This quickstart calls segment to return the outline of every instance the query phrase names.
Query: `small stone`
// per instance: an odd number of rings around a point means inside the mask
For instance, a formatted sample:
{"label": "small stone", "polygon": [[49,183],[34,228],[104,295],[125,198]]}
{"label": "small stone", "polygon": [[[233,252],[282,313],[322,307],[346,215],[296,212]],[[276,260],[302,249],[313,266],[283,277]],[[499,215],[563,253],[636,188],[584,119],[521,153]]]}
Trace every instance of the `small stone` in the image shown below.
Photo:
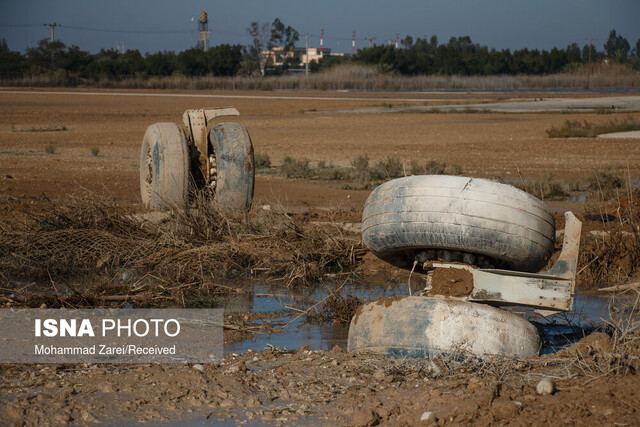
{"label": "small stone", "polygon": [[41,303],[40,309],[46,309],[47,307],[47,306],[44,302],[42,305]]}
{"label": "small stone", "polygon": [[247,371],[246,364],[243,362],[241,362],[237,364],[232,366],[227,369],[227,373],[235,373]]}
{"label": "small stone", "polygon": [[258,362],[260,359],[257,357],[253,357],[253,362]]}
{"label": "small stone", "polygon": [[556,388],[554,381],[549,378],[544,378],[539,381],[539,382],[536,387],[536,390],[537,394],[542,395],[550,395],[554,393],[556,389],[555,386]]}
{"label": "small stone", "polygon": [[205,369],[203,365],[201,364],[194,364],[192,367],[192,369],[202,372],[204,372]]}
{"label": "small stone", "polygon": [[420,420],[421,422],[428,423],[436,421],[436,418],[434,413],[430,411],[426,411],[422,413]]}
{"label": "small stone", "polygon": [[335,353],[344,353],[344,350],[338,345],[334,345],[330,350],[330,352]]}
{"label": "small stone", "polygon": [[380,381],[384,380],[385,376],[386,376],[384,370],[380,369],[378,370],[376,370],[373,374],[373,378],[378,381]]}

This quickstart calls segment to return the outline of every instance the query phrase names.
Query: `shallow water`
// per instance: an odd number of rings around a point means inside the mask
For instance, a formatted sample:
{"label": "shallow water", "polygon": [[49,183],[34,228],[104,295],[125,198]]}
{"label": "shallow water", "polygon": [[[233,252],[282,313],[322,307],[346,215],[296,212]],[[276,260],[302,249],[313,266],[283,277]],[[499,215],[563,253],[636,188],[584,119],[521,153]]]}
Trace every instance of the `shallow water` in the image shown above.
{"label": "shallow water", "polygon": [[[267,344],[283,349],[296,349],[304,345],[313,350],[328,350],[336,344],[346,349],[348,332],[348,325],[328,323],[309,323],[305,321],[305,316],[296,317],[302,313],[287,309],[287,305],[303,309],[323,299],[329,292],[325,289],[318,289],[309,294],[285,294],[281,291],[274,291],[262,285],[255,285],[253,295],[247,295],[225,307],[225,311],[233,311],[259,313],[280,313],[283,317],[276,319],[269,319],[276,327],[288,324],[283,332],[258,335],[250,339],[227,345],[224,350],[225,354],[232,353],[243,353],[250,349],[257,351],[268,349]],[[343,295],[348,294],[353,295],[365,301],[371,300],[379,297],[402,295],[406,294],[406,287],[396,287],[389,289],[357,285],[345,286],[342,291]],[[304,305],[300,304],[301,299],[308,302]]]}
{"label": "shallow water", "polygon": [[[307,323],[304,315],[295,319],[300,313],[287,309],[287,306],[302,308],[316,303],[327,295],[327,290],[319,289],[310,294],[286,294],[281,291],[275,291],[263,285],[255,285],[253,295],[244,296],[231,302],[224,307],[227,312],[279,313],[282,317],[266,320],[273,323],[276,328],[280,328],[291,322],[282,332],[259,334],[249,339],[227,345],[224,350],[225,354],[236,353],[243,353],[249,350],[261,351],[269,348],[268,344],[282,349],[293,350],[305,345],[314,350],[328,350],[336,344],[346,349],[349,325],[326,323]],[[573,312],[559,314],[544,318],[535,314],[531,309],[512,307],[508,309],[532,321],[539,330],[543,344],[542,354],[553,352],[580,339],[603,325],[605,320],[609,320],[608,307],[609,297],[591,294],[577,294],[575,299]],[[388,288],[355,285],[342,290],[365,301],[384,296],[407,295],[406,286],[400,285]],[[301,300],[312,301],[302,305]]]}

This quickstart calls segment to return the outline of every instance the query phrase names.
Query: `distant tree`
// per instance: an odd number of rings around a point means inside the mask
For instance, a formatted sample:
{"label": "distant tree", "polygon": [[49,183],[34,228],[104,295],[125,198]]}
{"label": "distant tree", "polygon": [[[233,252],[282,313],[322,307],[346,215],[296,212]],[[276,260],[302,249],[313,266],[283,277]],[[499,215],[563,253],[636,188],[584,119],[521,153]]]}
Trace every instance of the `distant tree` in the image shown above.
{"label": "distant tree", "polygon": [[285,71],[291,64],[296,64],[300,62],[299,58],[295,57],[289,57],[289,53],[293,51],[295,44],[299,39],[299,32],[290,26],[285,26],[278,17],[276,18],[271,25],[271,36],[268,45],[269,49],[276,47],[282,47],[284,56],[284,67]]}
{"label": "distant tree", "polygon": [[411,49],[413,46],[413,37],[412,37],[409,35],[408,34],[405,38],[400,41],[400,46],[404,49]]}
{"label": "distant tree", "polygon": [[577,43],[573,43],[566,47],[566,59],[567,63],[571,64],[572,63],[578,63],[582,62],[582,57],[580,48],[578,44]]}
{"label": "distant tree", "polygon": [[27,49],[27,65],[33,70],[54,70],[59,67],[64,56],[65,52],[65,44],[60,41],[49,42],[51,41],[46,38],[39,41],[37,47]]}
{"label": "distant tree", "polygon": [[271,35],[269,43],[269,48],[277,46],[283,47],[285,52],[293,50],[295,44],[299,39],[299,32],[290,26],[285,26],[278,17],[276,18],[271,25]]}
{"label": "distant tree", "polygon": [[232,46],[228,44],[223,44],[210,49],[207,53],[209,67],[209,72],[216,76],[232,76],[238,73],[243,55],[244,48],[240,45],[236,45]]}
{"label": "distant tree", "polygon": [[607,41],[604,46],[605,51],[608,58],[613,61],[621,63],[627,60],[627,57],[630,49],[630,45],[626,38],[621,35],[617,34],[614,28],[610,33]]}
{"label": "distant tree", "polygon": [[145,72],[145,62],[144,58],[140,52],[136,49],[137,50],[128,50],[124,53],[121,53],[118,58],[120,65],[121,72],[128,76],[138,75]]}
{"label": "distant tree", "polygon": [[25,63],[24,62],[24,57],[18,52],[11,52],[5,39],[2,39],[0,46],[0,75],[4,76],[17,77],[21,76],[24,70]]}
{"label": "distant tree", "polygon": [[64,69],[71,73],[81,74],[85,74],[87,66],[93,61],[92,55],[85,51],[82,51],[77,45],[72,45],[67,51],[64,58]]}
{"label": "distant tree", "polygon": [[177,68],[180,73],[186,76],[202,76],[207,74],[208,70],[208,65],[207,54],[201,49],[193,48],[179,53],[177,57]]}
{"label": "distant tree", "polygon": [[638,39],[633,50],[633,59],[631,63],[632,67],[637,70],[640,70],[640,39]]}
{"label": "distant tree", "polygon": [[147,74],[157,76],[168,76],[173,74],[177,68],[177,59],[174,52],[158,52],[154,54],[147,54],[145,58],[145,70]]}
{"label": "distant tree", "polygon": [[255,61],[258,65],[262,76],[265,76],[266,59],[260,54],[267,46],[270,34],[270,27],[268,23],[261,24],[257,21],[253,21],[247,31],[252,38],[252,43],[249,47],[248,52],[247,59]]}

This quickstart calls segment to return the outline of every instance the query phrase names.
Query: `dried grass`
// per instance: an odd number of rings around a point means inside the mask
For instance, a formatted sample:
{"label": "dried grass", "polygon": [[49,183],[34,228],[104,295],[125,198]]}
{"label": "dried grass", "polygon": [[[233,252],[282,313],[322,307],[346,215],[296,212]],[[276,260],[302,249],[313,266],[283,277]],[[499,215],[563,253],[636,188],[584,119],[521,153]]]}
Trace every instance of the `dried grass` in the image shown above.
{"label": "dried grass", "polygon": [[247,77],[243,76],[225,77],[206,76],[200,77],[171,76],[165,77],[152,77],[134,76],[117,80],[104,78],[97,81],[75,81],[68,76],[52,75],[32,75],[21,78],[2,78],[0,82],[3,86],[45,87],[50,86],[88,86],[102,88],[155,89],[212,90],[355,90],[364,91],[379,90],[402,91],[455,90],[519,90],[542,89],[631,89],[640,87],[640,73],[622,65],[616,64],[592,64],[571,72],[539,76],[533,75],[454,76],[423,75],[407,76],[380,72],[376,67],[357,64],[345,64],[332,67],[324,71],[308,75],[289,75],[265,77]]}
{"label": "dried grass", "polygon": [[[600,219],[601,230],[594,234],[589,234],[583,237],[580,251],[578,280],[582,288],[601,288],[622,285],[633,279],[640,270],[638,262],[640,258],[640,195],[633,187],[629,176],[624,188],[618,188],[619,184],[617,179],[610,178],[604,179],[602,174],[597,174],[594,185],[598,185],[598,190],[592,193],[590,202],[585,205],[586,216]],[[605,178],[610,175],[604,174]]]}
{"label": "dried grass", "polygon": [[182,210],[175,210],[162,221],[151,222],[127,213],[112,200],[86,194],[73,197],[66,203],[51,203],[44,213],[19,224],[0,224],[4,232],[0,234],[0,270],[5,281],[24,280],[45,283],[92,277],[115,277],[123,271],[131,277],[127,283],[154,282],[155,291],[161,290],[168,297],[174,298],[176,289],[183,297],[185,290],[230,279],[258,277],[262,280],[283,282],[289,287],[310,285],[328,273],[355,270],[364,251],[359,238],[345,234],[337,227],[322,227],[280,214],[253,209],[248,215],[217,211],[203,198],[196,198],[194,205]]}
{"label": "dried grass", "polygon": [[640,121],[630,116],[624,118],[611,120],[605,123],[594,123],[583,120],[567,120],[562,127],[554,127],[545,131],[550,138],[574,138],[576,137],[591,138],[597,137],[598,135],[611,133],[632,131],[640,129]]}

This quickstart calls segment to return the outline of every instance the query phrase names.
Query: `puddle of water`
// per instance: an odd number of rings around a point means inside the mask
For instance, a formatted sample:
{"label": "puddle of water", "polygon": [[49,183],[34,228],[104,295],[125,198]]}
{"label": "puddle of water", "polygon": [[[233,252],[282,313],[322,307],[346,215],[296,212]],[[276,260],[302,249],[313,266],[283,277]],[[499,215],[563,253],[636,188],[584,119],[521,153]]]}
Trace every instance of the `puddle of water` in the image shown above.
{"label": "puddle of water", "polygon": [[606,321],[610,320],[609,309],[610,296],[605,295],[583,294],[576,294],[574,302],[574,310],[570,312],[557,314],[544,318],[529,310],[522,312],[523,316],[529,320],[537,327],[543,346],[540,354],[547,354],[554,353],[578,341],[598,329],[603,329]]}
{"label": "puddle of water", "polygon": [[[263,285],[255,285],[254,293],[231,301],[224,309],[228,312],[276,313],[283,315],[275,319],[268,319],[277,329],[291,322],[282,332],[260,334],[246,340],[226,345],[224,350],[225,354],[236,353],[243,353],[249,350],[261,351],[267,349],[269,344],[280,348],[292,350],[304,345],[313,350],[328,350],[336,345],[346,348],[349,326],[330,323],[313,324],[305,322],[304,316],[294,319],[299,313],[290,311],[287,306],[300,307],[301,299],[318,302],[328,295],[327,289],[318,289],[311,293],[303,294],[285,293],[288,291],[275,291]],[[542,350],[543,354],[554,352],[580,339],[603,325],[604,321],[609,319],[608,307],[609,297],[590,294],[579,294],[575,296],[574,311],[542,318],[531,310],[518,307],[507,308],[516,312],[531,321],[538,327],[544,346]],[[389,288],[354,285],[349,288],[345,287],[344,291],[365,301],[376,298],[406,294],[406,286],[400,285]],[[302,306],[308,306],[313,303],[308,303]]]}
{"label": "puddle of water", "polygon": [[[329,294],[325,288],[319,288],[311,293],[302,294],[290,293],[286,290],[275,291],[263,285],[255,285],[253,295],[246,295],[233,301],[224,307],[226,312],[279,313],[283,316],[277,319],[266,319],[278,328],[290,323],[283,332],[259,334],[247,340],[225,345],[224,354],[237,353],[243,353],[250,349],[257,351],[268,349],[268,344],[285,349],[296,349],[306,344],[311,350],[329,350],[336,344],[346,349],[349,325],[326,323],[314,324],[305,322],[305,316],[296,317],[302,313],[292,312],[286,306],[300,307],[300,300],[314,301],[303,306],[308,306],[323,299]],[[355,285],[345,287],[342,292],[355,296],[365,301],[371,300],[379,297],[402,295],[406,293],[406,287],[399,286],[391,288],[375,287]]]}

